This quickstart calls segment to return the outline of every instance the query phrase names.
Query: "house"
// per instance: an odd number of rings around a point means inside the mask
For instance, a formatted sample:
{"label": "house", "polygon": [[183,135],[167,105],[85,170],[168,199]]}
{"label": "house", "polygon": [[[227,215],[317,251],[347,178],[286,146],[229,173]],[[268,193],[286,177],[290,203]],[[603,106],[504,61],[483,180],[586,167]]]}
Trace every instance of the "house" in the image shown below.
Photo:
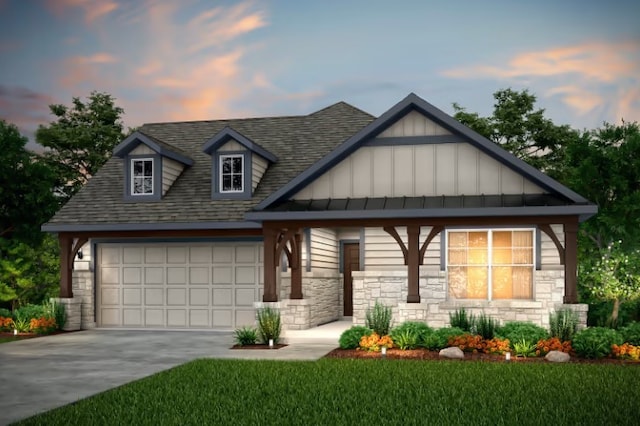
{"label": "house", "polygon": [[504,320],[526,320],[547,326],[549,313],[563,306],[576,310],[585,324],[587,306],[577,303],[576,260],[578,224],[597,213],[597,206],[494,144],[412,93],[377,118],[342,101],[309,115],[243,119],[146,124],[119,144],[105,166],[42,228],[58,235],[61,248],[61,299],[70,313],[70,327],[186,328],[231,329],[254,322],[256,307],[273,306],[281,311],[284,329],[305,329],[348,316],[357,324],[363,324],[366,310],[377,301],[393,306],[394,321],[423,320],[434,326],[446,325],[449,313],[462,307]]}

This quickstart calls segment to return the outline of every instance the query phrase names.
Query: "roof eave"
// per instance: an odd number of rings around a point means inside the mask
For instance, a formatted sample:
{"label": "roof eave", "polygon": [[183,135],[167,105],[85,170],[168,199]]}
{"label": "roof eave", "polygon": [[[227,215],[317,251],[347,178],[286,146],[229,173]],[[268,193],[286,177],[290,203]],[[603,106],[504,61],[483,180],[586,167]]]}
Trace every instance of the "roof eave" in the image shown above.
{"label": "roof eave", "polygon": [[202,151],[208,154],[211,154],[231,139],[235,140],[249,150],[259,155],[273,163],[277,162],[277,157],[247,137],[238,132],[229,126],[225,126],[223,129],[207,141],[202,148]]}
{"label": "roof eave", "polygon": [[261,229],[261,223],[246,221],[215,221],[213,222],[187,222],[143,223],[115,223],[89,224],[49,223],[42,225],[41,230],[44,232],[54,233],[67,232],[88,232],[121,231],[157,231],[180,230],[236,229]]}

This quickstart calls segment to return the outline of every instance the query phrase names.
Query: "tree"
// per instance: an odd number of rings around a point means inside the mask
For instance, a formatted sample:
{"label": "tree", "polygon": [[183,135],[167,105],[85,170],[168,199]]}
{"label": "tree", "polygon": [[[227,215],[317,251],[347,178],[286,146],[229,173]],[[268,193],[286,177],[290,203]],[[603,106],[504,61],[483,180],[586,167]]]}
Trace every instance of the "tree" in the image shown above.
{"label": "tree", "polygon": [[50,111],[58,120],[46,126],[40,126],[35,134],[37,142],[48,149],[45,153],[45,158],[48,164],[55,170],[58,179],[57,186],[63,203],[79,190],[87,181],[110,157],[113,149],[125,136],[121,119],[124,112],[122,108],[115,106],[115,100],[111,95],[93,91],[85,104],[78,96],[73,98],[71,108],[60,104],[49,105]]}
{"label": "tree", "polygon": [[623,249],[622,241],[616,241],[611,243],[604,249],[601,257],[592,264],[582,264],[580,272],[586,287],[595,299],[613,302],[613,307],[608,323],[613,326],[617,326],[620,306],[623,302],[640,299],[640,250],[627,251]]}
{"label": "tree", "polygon": [[536,97],[525,90],[520,92],[509,89],[501,89],[494,93],[495,102],[493,113],[490,117],[482,117],[475,113],[470,113],[458,104],[454,102],[453,107],[455,111],[454,118],[497,144],[503,148],[537,168],[551,174],[555,172],[554,166],[561,161],[565,144],[578,138],[578,132],[566,125],[558,126],[544,116],[545,109],[535,109]]}

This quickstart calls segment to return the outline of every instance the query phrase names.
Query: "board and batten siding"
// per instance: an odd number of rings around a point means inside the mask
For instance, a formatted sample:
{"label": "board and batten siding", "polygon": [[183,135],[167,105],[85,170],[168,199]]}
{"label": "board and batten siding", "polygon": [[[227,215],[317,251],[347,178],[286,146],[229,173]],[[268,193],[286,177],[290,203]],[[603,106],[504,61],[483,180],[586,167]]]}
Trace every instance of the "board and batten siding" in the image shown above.
{"label": "board and batten siding", "polygon": [[312,271],[321,270],[326,270],[337,271],[339,267],[339,249],[338,245],[337,234],[335,230],[326,228],[311,228],[311,245],[310,249],[311,253],[311,267]]}
{"label": "board and batten siding", "polygon": [[[406,270],[403,254],[401,249],[397,242],[386,232],[381,228],[365,228],[365,249],[364,256],[365,270]],[[431,266],[438,269],[440,262],[440,235],[437,235],[430,243],[425,253],[424,262],[424,266]],[[420,247],[431,231],[431,227],[426,226],[421,228],[419,243]],[[405,227],[397,227],[396,229],[403,242],[407,245],[408,241],[407,233]]]}
{"label": "board and batten siding", "polygon": [[389,137],[418,136],[424,136],[447,135],[452,134],[448,130],[440,126],[417,111],[413,110],[393,124],[379,135],[380,138]]}
{"label": "board and batten siding", "polygon": [[268,166],[268,161],[259,155],[254,153],[252,156],[252,190],[255,191],[258,185]]}
{"label": "board and batten siding", "polygon": [[163,164],[162,173],[162,195],[164,196],[167,192],[171,186],[182,172],[184,168],[184,165],[174,160],[165,157],[162,160]]}
{"label": "board and batten siding", "polygon": [[292,197],[298,200],[337,198],[441,196],[499,194],[543,193],[542,189],[508,167],[467,143],[444,143],[438,144],[379,146],[363,146]]}

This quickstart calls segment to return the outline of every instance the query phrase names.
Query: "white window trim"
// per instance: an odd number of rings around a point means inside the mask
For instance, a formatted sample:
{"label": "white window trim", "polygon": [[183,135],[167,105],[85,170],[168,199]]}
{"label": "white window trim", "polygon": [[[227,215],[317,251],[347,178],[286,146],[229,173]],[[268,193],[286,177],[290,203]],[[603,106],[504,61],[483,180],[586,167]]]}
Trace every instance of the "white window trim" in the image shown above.
{"label": "white window trim", "polygon": [[[148,157],[150,158],[132,158],[130,161],[130,192],[131,196],[149,196],[154,195],[155,181],[154,183],[155,165],[154,158]],[[135,172],[134,163],[142,161],[150,161],[152,165],[151,180],[151,192],[147,193],[143,192],[144,193],[136,193],[134,188],[135,188],[134,182],[136,177]]]}
{"label": "white window trim", "polygon": [[535,279],[536,256],[537,251],[536,242],[536,232],[535,228],[526,227],[528,228],[454,228],[446,230],[445,258],[446,276],[446,291],[447,299],[450,299],[449,286],[449,280],[448,276],[449,272],[449,234],[457,232],[486,232],[491,235],[488,239],[487,245],[488,253],[488,261],[487,266],[488,270],[487,297],[486,299],[474,299],[466,298],[462,299],[452,298],[453,300],[468,301],[493,301],[492,273],[493,232],[512,231],[528,231],[532,232],[532,262],[531,266],[532,274],[532,299],[495,299],[498,300],[535,300]]}
{"label": "white window trim", "polygon": [[[245,165],[244,163],[245,159],[243,154],[219,154],[219,192],[222,194],[239,193],[243,193],[245,188]],[[242,188],[239,190],[223,190],[223,177],[224,176],[223,169],[223,161],[228,158],[241,158],[241,182]],[[231,176],[233,177],[233,171]]]}

